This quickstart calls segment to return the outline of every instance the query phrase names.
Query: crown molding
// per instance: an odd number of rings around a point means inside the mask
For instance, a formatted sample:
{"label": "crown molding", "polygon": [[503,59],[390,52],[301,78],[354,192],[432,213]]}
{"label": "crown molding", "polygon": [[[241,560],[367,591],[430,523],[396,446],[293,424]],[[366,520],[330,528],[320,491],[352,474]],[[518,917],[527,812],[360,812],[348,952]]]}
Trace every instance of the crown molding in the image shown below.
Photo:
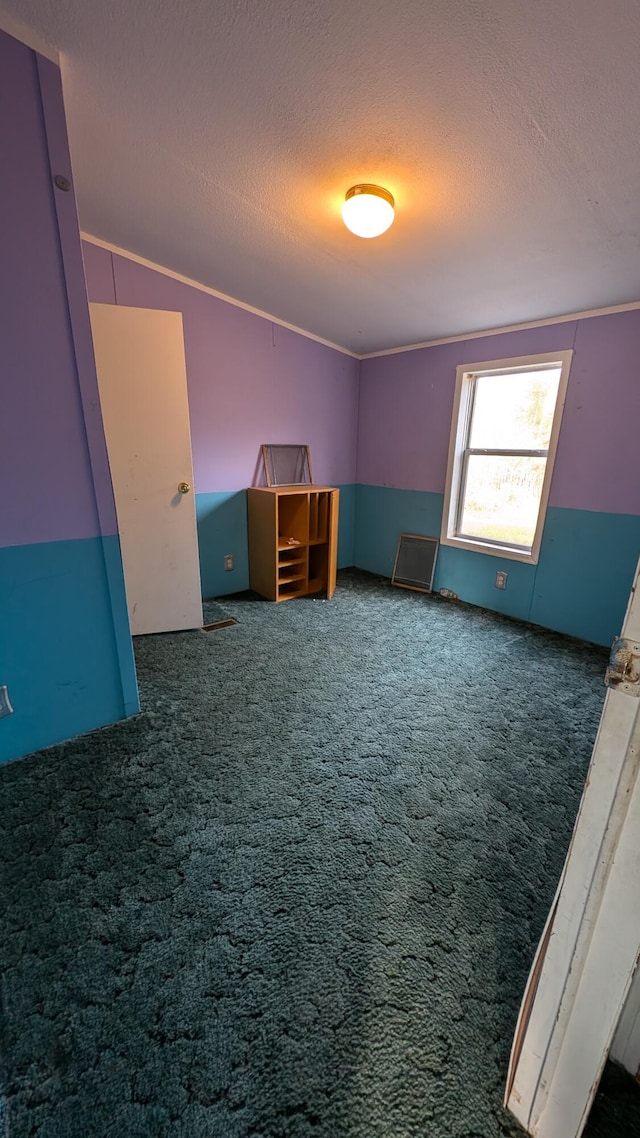
{"label": "crown molding", "polygon": [[359,354],[225,294],[202,283],[84,231],[80,234],[83,240],[153,270],[266,320],[338,352],[360,361],[477,339],[514,332],[640,309],[640,300],[622,304],[575,312],[555,317],[490,328],[478,331],[430,340],[398,347]]}
{"label": "crown molding", "polygon": [[60,67],[60,54],[54,46],[48,43],[34,32],[27,26],[4,11],[0,9],[0,29],[47,58],[56,65]]}
{"label": "crown molding", "polygon": [[81,231],[81,238],[85,241],[164,275],[232,305],[322,345],[358,360],[361,356],[344,347],[276,317],[268,313],[181,274],[88,233]]}
{"label": "crown molding", "polygon": [[554,317],[504,326],[491,328],[485,330],[436,339],[399,347],[362,354],[359,358],[363,360],[413,351],[425,348],[484,338],[491,336],[558,324],[595,317],[631,311],[640,309],[640,300],[623,304],[582,311]]}

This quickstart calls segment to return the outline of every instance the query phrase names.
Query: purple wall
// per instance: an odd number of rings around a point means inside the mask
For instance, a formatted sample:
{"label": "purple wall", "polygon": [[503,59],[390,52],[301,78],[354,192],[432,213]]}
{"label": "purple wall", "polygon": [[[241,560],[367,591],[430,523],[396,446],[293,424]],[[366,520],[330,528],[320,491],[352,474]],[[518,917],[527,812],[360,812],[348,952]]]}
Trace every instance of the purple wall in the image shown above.
{"label": "purple wall", "polygon": [[559,507],[615,513],[640,514],[640,480],[637,475],[638,427],[640,423],[640,310],[578,321],[575,348],[549,504]]}
{"label": "purple wall", "polygon": [[195,487],[197,493],[239,490],[254,483],[260,445],[265,442],[295,442],[310,443],[314,478],[318,483],[336,484],[355,483],[359,361],[154,270],[84,242],[85,267],[90,300],[132,306],[182,311],[191,423]]}
{"label": "purple wall", "polygon": [[[0,187],[0,213],[4,223],[0,255],[0,477],[4,499],[0,515],[0,681],[9,687],[14,712],[0,722],[0,763],[139,711],[139,704],[114,504],[99,400],[59,68],[18,41],[0,31],[0,151],[5,162]],[[55,186],[56,175],[69,180],[68,190]]]}
{"label": "purple wall", "polygon": [[[19,42],[0,32],[0,135],[11,154],[11,172],[0,180],[0,214],[5,220],[2,238],[2,412],[0,416],[0,478],[5,491],[0,526],[0,547],[95,536],[101,532],[92,472],[61,251],[61,228],[68,222],[75,227],[81,288],[82,280],[74,197],[53,188],[50,158],[61,163],[56,172],[70,174],[58,70]],[[108,483],[104,511],[104,531],[115,533],[115,513]],[[43,112],[52,119],[43,130]],[[55,194],[62,198],[57,216]],[[86,335],[89,335],[85,296]]]}
{"label": "purple wall", "polygon": [[444,493],[456,371],[458,365],[575,348],[550,497],[550,506],[616,513],[640,514],[640,483],[625,471],[625,459],[637,449],[637,427],[640,422],[640,382],[637,375],[640,356],[640,310],[493,335],[364,360],[361,367],[359,442],[357,479],[358,483]]}
{"label": "purple wall", "polygon": [[113,260],[110,253],[102,248],[83,240],[82,247],[85,273],[89,298],[92,302],[116,304],[113,264]]}
{"label": "purple wall", "polygon": [[358,483],[443,493],[450,433],[442,426],[451,420],[455,374],[459,353],[459,345],[445,345],[428,349],[428,357],[422,350],[364,360],[361,364],[361,384],[357,476]]}

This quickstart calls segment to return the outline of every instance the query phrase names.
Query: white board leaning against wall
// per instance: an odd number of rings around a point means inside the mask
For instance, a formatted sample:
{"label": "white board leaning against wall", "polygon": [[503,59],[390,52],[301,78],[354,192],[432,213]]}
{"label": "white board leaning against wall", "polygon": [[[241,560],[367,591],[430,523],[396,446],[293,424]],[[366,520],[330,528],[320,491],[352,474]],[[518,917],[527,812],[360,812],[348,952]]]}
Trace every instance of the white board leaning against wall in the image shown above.
{"label": "white board leaning against wall", "polygon": [[101,405],[118,518],[129,618],[133,635],[202,627],[202,611],[185,358],[181,313],[92,303],[90,310]]}

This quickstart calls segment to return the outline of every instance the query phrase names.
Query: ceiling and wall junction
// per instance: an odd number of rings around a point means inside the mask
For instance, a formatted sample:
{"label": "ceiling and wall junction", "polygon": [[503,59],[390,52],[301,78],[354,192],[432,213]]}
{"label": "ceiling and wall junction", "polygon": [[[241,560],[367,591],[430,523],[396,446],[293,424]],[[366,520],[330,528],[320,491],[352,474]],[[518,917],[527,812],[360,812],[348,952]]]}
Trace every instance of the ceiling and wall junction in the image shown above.
{"label": "ceiling and wall junction", "polygon": [[[594,0],[483,0],[309,0],[303,5],[294,0],[109,0],[1,0],[3,26],[26,28],[49,50],[60,53],[82,229],[358,354],[469,332],[637,300],[640,295],[640,149],[640,12],[634,0],[615,0],[609,8]],[[346,231],[339,213],[346,189],[361,181],[387,186],[396,200],[396,222],[381,238],[365,242]]]}

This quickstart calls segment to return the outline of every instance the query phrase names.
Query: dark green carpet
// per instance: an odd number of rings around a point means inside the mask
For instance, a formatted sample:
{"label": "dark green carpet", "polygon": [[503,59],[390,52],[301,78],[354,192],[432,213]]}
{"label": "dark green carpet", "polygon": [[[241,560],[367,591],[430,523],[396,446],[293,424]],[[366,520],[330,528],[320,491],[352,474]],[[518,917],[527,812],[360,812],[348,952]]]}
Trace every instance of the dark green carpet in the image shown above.
{"label": "dark green carpet", "polygon": [[[334,601],[304,600],[281,605],[226,599],[222,607],[242,623],[227,630],[148,637],[136,643],[143,707],[141,717],[0,769],[3,945],[3,1138],[493,1138],[520,1133],[500,1107],[513,1026],[526,975],[561,870],[603,701],[604,652],[463,606],[398,590],[364,575],[344,574]],[[626,1080],[603,1096],[588,1135],[629,1138],[638,1132],[638,1105]]]}
{"label": "dark green carpet", "polygon": [[225,620],[232,616],[228,608],[223,603],[213,600],[207,600],[203,602],[203,624],[208,624]]}

